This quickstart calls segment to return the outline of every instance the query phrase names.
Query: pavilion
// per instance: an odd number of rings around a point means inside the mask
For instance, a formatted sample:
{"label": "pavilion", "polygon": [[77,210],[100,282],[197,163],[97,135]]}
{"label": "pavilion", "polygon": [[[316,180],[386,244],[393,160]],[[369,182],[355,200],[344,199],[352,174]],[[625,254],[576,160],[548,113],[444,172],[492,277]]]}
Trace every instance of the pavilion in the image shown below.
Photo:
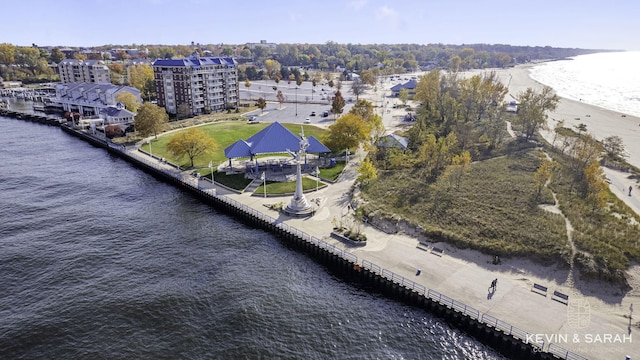
{"label": "pavilion", "polygon": [[[238,140],[224,150],[226,156],[229,160],[229,167],[231,168],[232,159],[239,158],[248,158],[252,160],[259,154],[297,152],[300,146],[301,137],[293,133],[278,122],[274,122],[262,130],[246,140]],[[281,170],[283,166],[287,166],[286,162],[280,161],[274,162],[273,160],[268,164],[259,165],[256,158],[256,165],[246,168],[246,172],[254,172],[256,176],[261,169],[277,171]],[[332,151],[312,136],[307,137],[309,145],[305,152],[314,154],[327,153]]]}

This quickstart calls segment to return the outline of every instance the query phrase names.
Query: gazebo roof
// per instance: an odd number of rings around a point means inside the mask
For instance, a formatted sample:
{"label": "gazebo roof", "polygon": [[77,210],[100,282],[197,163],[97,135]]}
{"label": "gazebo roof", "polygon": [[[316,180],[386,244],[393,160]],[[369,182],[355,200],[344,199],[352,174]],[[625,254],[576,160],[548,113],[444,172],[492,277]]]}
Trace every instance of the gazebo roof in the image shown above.
{"label": "gazebo roof", "polygon": [[[286,152],[287,150],[296,151],[299,149],[300,137],[289,130],[278,122],[274,122],[262,130],[246,140],[239,140],[225,149],[225,156],[229,158],[250,157],[257,154],[268,153]],[[309,146],[306,151],[309,153],[314,153],[331,152],[328,148],[312,136],[308,136]]]}

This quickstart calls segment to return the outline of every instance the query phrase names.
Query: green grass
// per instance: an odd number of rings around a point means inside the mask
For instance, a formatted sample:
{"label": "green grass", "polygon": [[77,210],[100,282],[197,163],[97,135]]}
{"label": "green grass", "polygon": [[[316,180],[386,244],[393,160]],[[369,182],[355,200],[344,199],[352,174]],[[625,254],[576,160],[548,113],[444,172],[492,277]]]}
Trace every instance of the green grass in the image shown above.
{"label": "green grass", "polygon": [[[232,174],[228,175],[224,173],[220,173],[214,170],[214,181],[219,184],[221,184],[230,188],[241,191],[253,180],[250,179],[246,179],[243,174]],[[201,176],[211,179],[211,172],[209,168],[205,168],[197,171]]]}
{"label": "green grass", "polygon": [[[296,187],[296,182],[274,182],[266,181],[267,195],[295,193]],[[302,180],[303,191],[311,190],[316,188],[316,180],[311,180],[313,179],[303,177]],[[264,186],[260,185],[254,192],[256,194],[264,194]],[[318,185],[320,188],[326,185],[326,184],[320,181]]]}
{"label": "green grass", "polygon": [[[216,150],[209,155],[200,157],[194,159],[194,168],[205,168],[211,160],[216,165],[228,159],[224,155],[224,149],[241,139],[245,140],[255,134],[269,125],[268,123],[248,124],[246,122],[228,121],[230,122],[218,122],[198,127],[206,132],[209,136],[215,140],[218,146]],[[151,151],[153,155],[162,157],[185,168],[190,166],[189,158],[178,159],[174,158],[172,154],[168,152],[166,147],[171,138],[176,133],[172,133],[159,136],[151,142]],[[305,136],[313,136],[319,139],[325,130],[311,125],[303,125]],[[282,124],[288,129],[297,134],[300,132],[300,124]],[[141,148],[146,151],[149,151],[149,145],[145,143]]]}
{"label": "green grass", "polygon": [[336,163],[334,167],[330,168],[320,168],[320,177],[331,181],[335,181],[345,168],[346,164],[344,161],[336,161]]}

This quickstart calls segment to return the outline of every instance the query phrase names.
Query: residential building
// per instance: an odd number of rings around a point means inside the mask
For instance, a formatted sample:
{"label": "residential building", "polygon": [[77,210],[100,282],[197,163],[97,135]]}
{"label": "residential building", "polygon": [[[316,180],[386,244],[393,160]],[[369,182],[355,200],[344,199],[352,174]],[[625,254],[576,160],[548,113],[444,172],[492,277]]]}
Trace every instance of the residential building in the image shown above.
{"label": "residential building", "polygon": [[58,71],[60,75],[62,83],[72,83],[76,82],[91,83],[110,83],[110,71],[106,65],[100,60],[87,60],[65,59],[58,64]]}
{"label": "residential building", "polygon": [[139,90],[133,87],[108,84],[81,83],[56,84],[56,95],[52,102],[61,104],[64,111],[72,112],[76,112],[86,116],[96,116],[100,114],[102,110],[113,106],[117,106],[118,102],[116,99],[117,95],[123,92],[128,92],[134,95],[141,104],[142,102]]}
{"label": "residential building", "polygon": [[403,84],[398,84],[390,88],[394,97],[398,97],[400,92],[402,89],[406,89],[408,92],[409,98],[413,98],[417,84],[416,80],[413,79]]}
{"label": "residential building", "polygon": [[195,115],[224,110],[230,107],[237,107],[239,103],[239,91],[237,69],[237,63],[233,58],[225,57],[200,57],[195,53],[187,58],[157,59],[153,64],[155,85],[157,93],[157,101],[159,106],[164,107],[169,114],[177,114],[179,110],[191,112],[182,116]]}

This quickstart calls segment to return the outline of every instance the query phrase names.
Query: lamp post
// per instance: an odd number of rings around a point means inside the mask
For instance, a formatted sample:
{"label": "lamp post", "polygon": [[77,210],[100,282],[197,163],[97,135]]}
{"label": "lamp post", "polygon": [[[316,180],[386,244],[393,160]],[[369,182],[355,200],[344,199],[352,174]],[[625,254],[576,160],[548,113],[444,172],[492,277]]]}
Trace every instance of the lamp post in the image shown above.
{"label": "lamp post", "polygon": [[316,192],[318,191],[319,177],[320,171],[318,166],[317,165],[315,169],[316,183]]}
{"label": "lamp post", "polygon": [[298,111],[297,94],[298,86],[296,86],[295,91],[295,99],[296,107],[295,112],[296,110],[295,116],[298,116]]}
{"label": "lamp post", "polygon": [[264,171],[261,175],[261,180],[263,180],[264,197],[265,199],[266,197],[266,178],[265,173]]}
{"label": "lamp post", "polygon": [[211,160],[208,165],[209,168],[211,173],[211,177],[212,185],[215,185],[214,178],[213,169],[213,165]]}

